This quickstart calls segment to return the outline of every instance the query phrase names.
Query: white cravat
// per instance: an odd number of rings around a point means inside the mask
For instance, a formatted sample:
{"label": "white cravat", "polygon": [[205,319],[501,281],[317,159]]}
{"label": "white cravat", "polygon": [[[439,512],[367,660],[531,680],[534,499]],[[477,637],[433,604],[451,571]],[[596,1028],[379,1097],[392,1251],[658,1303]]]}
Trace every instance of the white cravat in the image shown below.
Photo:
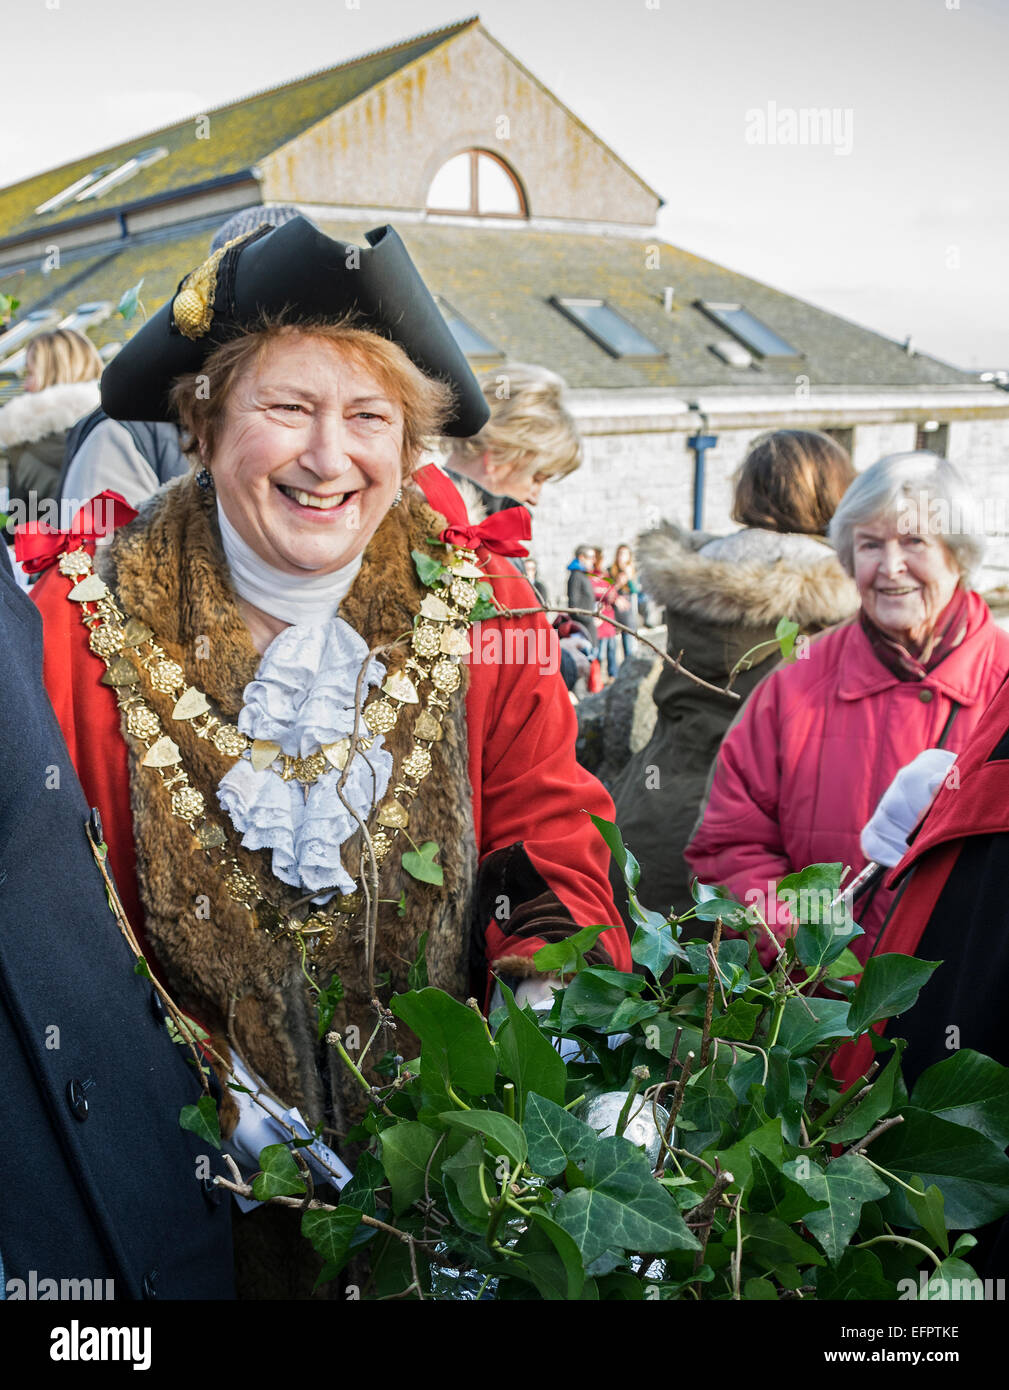
{"label": "white cravat", "polygon": [[239,596],[266,614],[293,625],[315,625],[323,623],[335,616],[343,599],[349,591],[360,569],[363,557],[359,555],[347,565],[337,571],[321,575],[291,575],[265,562],[245,541],[230,522],[218,497],[217,512],[224,552],[233,584]]}

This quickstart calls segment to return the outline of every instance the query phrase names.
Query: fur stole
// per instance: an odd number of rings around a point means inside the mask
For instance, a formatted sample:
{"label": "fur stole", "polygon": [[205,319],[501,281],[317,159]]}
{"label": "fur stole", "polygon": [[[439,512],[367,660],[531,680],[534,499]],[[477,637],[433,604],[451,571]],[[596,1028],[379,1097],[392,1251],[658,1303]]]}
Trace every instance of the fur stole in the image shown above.
{"label": "fur stole", "polygon": [[[232,900],[183,821],[173,816],[158,774],[139,764],[143,749],[123,732],[130,749],[131,800],[139,885],[148,939],[170,992],[216,1036],[235,1048],[286,1104],[297,1104],[313,1123],[323,1119],[341,1134],[361,1111],[363,1096],[330,1050],[317,1043],[313,1001],[294,941],[268,938],[245,908]],[[152,627],[156,640],[211,702],[215,713],[234,721],[260,661],[239,609],[221,547],[213,499],[188,476],[166,485],[100,555],[99,568],[126,612]],[[467,992],[472,888],[477,862],[468,771],[464,681],[443,721],[444,737],[431,746],[433,768],[410,806],[409,833],[416,842],[438,841],[445,886],[422,884],[405,875],[399,859],[410,844],[401,834],[380,872],[378,918],[376,977],[389,976],[383,995],[404,990],[424,932],[429,982],[459,996]],[[361,569],[339,612],[374,647],[409,634],[423,594],[410,553],[445,526],[415,487],[407,485],[401,505],[388,513],[365,552]],[[270,851],[245,852],[216,799],[216,787],[230,762],[187,724],[172,720],[172,696],[161,695],[144,680],[142,690],[182,753],[182,765],[226,828],[237,863],[276,904],[289,907],[300,895],[270,874]],[[360,918],[351,917],[318,956],[320,983],[337,973],[345,990],[331,1027],[343,1032],[356,1025],[363,1043],[374,1027]],[[411,747],[416,706],[405,708],[386,742],[397,770]],[[359,834],[341,849],[344,865],[356,877],[360,859]],[[409,650],[401,646],[381,656],[390,674],[402,668]],[[408,1055],[411,1042],[400,1025],[394,1050]],[[395,903],[406,893],[406,914],[400,918]]]}
{"label": "fur stole", "polygon": [[0,408],[0,449],[38,441],[50,435],[66,431],[80,419],[93,411],[99,403],[99,382],[95,381],[55,385],[37,392],[24,392]]}
{"label": "fur stole", "polygon": [[[668,522],[638,539],[637,556],[645,592],[672,612],[714,623],[758,628],[788,616],[803,629],[831,626],[852,616],[859,604],[856,586],[842,569],[832,549],[824,545],[814,552],[806,536],[801,547],[782,545],[783,554],[772,563],[767,563],[762,545],[740,546],[741,559],[711,559],[697,553],[713,536],[685,531]],[[793,538],[781,537],[783,544]]]}

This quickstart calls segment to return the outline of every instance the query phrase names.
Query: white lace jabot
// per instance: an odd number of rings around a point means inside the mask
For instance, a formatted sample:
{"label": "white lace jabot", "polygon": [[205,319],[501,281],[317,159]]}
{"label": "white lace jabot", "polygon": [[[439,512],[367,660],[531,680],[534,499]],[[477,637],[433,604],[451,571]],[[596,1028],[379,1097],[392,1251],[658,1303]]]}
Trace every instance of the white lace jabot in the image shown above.
{"label": "white lace jabot", "polygon": [[[304,757],[353,732],[355,687],[362,664],[368,657],[368,644],[342,619],[334,616],[322,624],[291,626],[279,634],[265,651],[255,677],[246,688],[238,725],[246,737],[276,742],[289,757]],[[272,873],[285,883],[321,895],[315,901],[326,902],[335,889],[347,895],[357,887],[340,860],[340,847],[359,827],[335,790],[341,773],[330,769],[312,786],[284,780],[269,768],[257,772],[244,756],[221,779],[217,796],[248,850],[272,848]],[[394,760],[378,735],[367,753],[358,749],[342,794],[364,821],[388,788]],[[381,683],[387,673],[381,661],[369,659],[364,689]]]}

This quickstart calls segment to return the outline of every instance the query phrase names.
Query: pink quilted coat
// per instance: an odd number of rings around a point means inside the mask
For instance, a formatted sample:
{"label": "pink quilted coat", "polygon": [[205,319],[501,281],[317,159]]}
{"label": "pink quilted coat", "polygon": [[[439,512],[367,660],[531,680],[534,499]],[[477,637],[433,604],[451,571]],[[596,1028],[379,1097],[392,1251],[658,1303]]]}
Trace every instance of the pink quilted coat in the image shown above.
{"label": "pink quilted coat", "polygon": [[[788,912],[775,898],[772,886],[783,876],[813,863],[839,861],[856,874],[865,864],[858,836],[896,772],[925,748],[937,746],[955,703],[959,708],[942,746],[959,753],[1009,670],[1009,636],[996,626],[983,599],[970,593],[968,631],[964,641],[921,682],[902,682],[879,662],[857,620],[843,625],[810,644],[807,658],[776,669],[756,689],[721,745],[708,798],[684,857],[702,883],[726,886],[745,902],[754,902],[782,938],[788,932]],[[893,892],[879,888],[870,901],[856,904],[855,918],[866,932],[853,949],[864,960],[890,910]]]}

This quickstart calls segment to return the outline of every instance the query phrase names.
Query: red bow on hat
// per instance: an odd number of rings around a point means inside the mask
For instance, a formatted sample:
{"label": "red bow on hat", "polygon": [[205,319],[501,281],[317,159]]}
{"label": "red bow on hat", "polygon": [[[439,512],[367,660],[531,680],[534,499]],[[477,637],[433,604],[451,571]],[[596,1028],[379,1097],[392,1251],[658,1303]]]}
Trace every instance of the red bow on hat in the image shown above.
{"label": "red bow on hat", "polygon": [[450,525],[442,533],[440,539],[456,547],[474,549],[481,547],[498,555],[526,557],[529,552],[520,542],[531,539],[531,519],[527,510],[521,506],[507,508],[493,514],[477,525]]}
{"label": "red bow on hat", "polygon": [[67,531],[54,530],[41,523],[33,522],[17,526],[15,534],[15,557],[27,574],[38,574],[52,566],[62,553],[83,547],[93,551],[96,541],[136,518],[137,513],[120,494],[107,490],[86,504],[78,511]]}

